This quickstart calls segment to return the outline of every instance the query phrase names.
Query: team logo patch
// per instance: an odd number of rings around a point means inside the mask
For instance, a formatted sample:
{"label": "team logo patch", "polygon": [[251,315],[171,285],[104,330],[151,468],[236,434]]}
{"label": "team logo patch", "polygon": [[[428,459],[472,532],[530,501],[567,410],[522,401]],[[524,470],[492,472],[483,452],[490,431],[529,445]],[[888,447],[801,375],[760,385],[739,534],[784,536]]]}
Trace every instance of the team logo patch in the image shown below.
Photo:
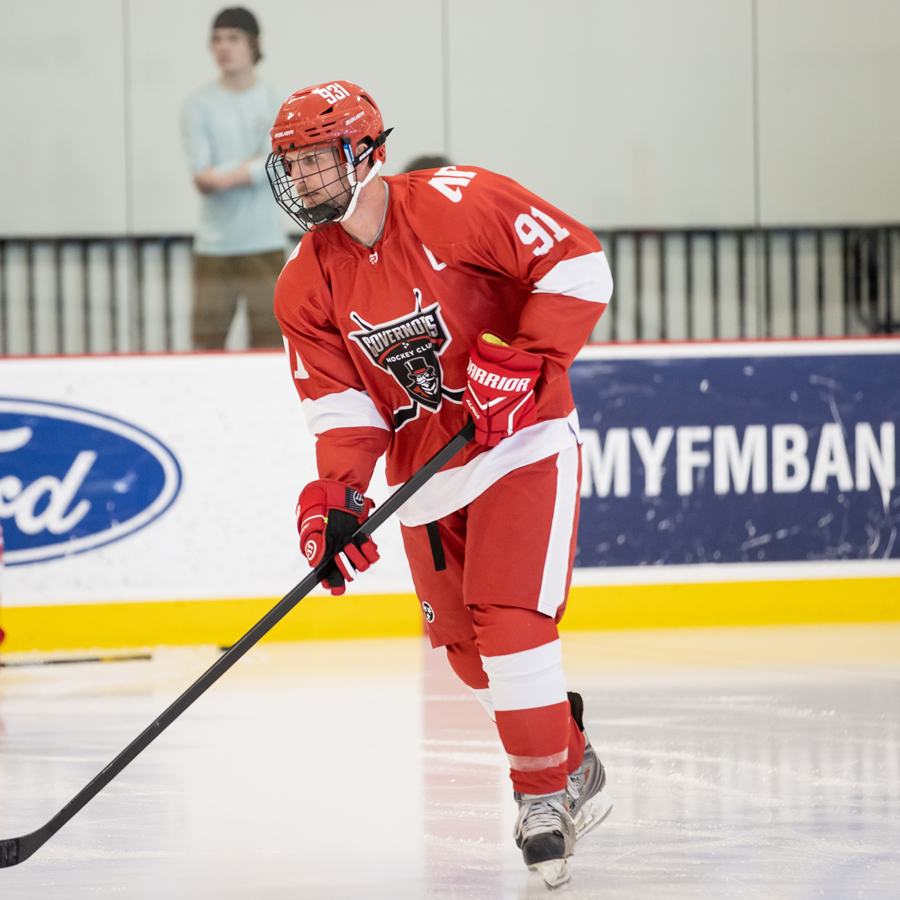
{"label": "team logo patch", "polygon": [[424,616],[427,622],[430,623],[434,622],[435,615],[434,611],[432,607],[429,603],[423,601],[421,605],[423,610]]}
{"label": "team logo patch", "polygon": [[417,416],[421,407],[437,412],[445,397],[452,402],[461,403],[464,389],[452,390],[443,385],[440,356],[451,342],[451,338],[441,318],[439,303],[422,309],[422,292],[414,288],[416,302],[415,311],[409,315],[382,324],[372,325],[366,322],[355,312],[351,312],[351,317],[363,330],[348,334],[366,353],[374,365],[391,374],[406,392],[412,403],[394,410],[394,428],[398,429]]}

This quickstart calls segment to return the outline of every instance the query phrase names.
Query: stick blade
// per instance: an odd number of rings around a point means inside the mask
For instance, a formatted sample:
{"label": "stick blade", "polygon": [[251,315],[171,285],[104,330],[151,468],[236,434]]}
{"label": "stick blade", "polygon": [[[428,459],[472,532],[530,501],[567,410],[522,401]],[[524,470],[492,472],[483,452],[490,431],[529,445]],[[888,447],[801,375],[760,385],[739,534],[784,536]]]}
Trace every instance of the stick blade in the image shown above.
{"label": "stick blade", "polygon": [[8,867],[16,865],[20,862],[19,847],[19,838],[0,840],[0,868]]}

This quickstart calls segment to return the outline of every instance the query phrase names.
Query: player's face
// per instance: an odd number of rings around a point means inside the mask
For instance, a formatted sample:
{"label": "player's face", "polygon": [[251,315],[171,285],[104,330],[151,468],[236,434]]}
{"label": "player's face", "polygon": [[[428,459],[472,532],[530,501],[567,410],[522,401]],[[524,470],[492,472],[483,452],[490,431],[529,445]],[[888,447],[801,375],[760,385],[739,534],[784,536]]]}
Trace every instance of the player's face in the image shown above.
{"label": "player's face", "polygon": [[350,187],[346,177],[346,168],[339,158],[337,148],[329,146],[311,147],[287,152],[284,157],[284,165],[290,176],[297,194],[304,206],[308,208],[335,201],[348,191]]}
{"label": "player's face", "polygon": [[230,74],[254,67],[253,54],[248,33],[239,28],[217,28],[213,30],[211,41],[211,48],[217,64],[223,74]]}

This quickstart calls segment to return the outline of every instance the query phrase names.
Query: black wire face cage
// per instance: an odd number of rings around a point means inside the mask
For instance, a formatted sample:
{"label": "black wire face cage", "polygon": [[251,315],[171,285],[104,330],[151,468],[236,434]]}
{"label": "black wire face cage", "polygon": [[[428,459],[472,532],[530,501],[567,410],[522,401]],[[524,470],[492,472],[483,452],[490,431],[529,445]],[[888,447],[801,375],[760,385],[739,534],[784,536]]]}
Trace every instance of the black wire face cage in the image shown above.
{"label": "black wire face cage", "polygon": [[[297,152],[293,144],[286,150],[270,153],[266,163],[266,171],[276,202],[305,230],[320,230],[341,220],[351,204],[356,183],[356,168],[382,146],[394,128],[385,129],[373,142],[369,137],[361,140],[365,147],[356,157],[349,139],[345,137],[305,146],[301,155],[306,164],[301,168],[298,163],[289,161],[285,155]],[[313,201],[305,192],[317,194]],[[292,174],[295,169],[300,191]]]}
{"label": "black wire face cage", "polygon": [[301,155],[304,164],[287,159],[287,153],[296,154],[293,149],[270,154],[266,163],[266,171],[276,202],[305,230],[319,230],[339,221],[348,208],[352,197],[352,188],[349,176],[358,161],[354,157],[348,141],[337,139],[303,147]]}

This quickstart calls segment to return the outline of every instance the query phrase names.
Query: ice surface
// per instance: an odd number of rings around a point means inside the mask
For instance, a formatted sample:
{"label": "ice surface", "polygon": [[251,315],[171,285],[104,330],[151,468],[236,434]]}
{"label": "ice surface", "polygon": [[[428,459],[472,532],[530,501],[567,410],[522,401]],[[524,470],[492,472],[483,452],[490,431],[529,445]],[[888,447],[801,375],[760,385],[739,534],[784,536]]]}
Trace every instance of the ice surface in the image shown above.
{"label": "ice surface", "polygon": [[[74,900],[108,894],[128,900],[267,900],[377,898],[479,900],[549,896],[539,878],[526,872],[511,837],[515,811],[503,753],[482,708],[455,680],[441,655],[412,640],[268,644],[254,650],[29,861],[0,873],[0,898]],[[900,898],[900,624],[573,634],[563,636],[569,685],[585,695],[587,729],[607,768],[614,813],[578,845],[572,882],[556,896],[621,900],[867,898]],[[15,837],[44,823],[217,656],[215,648],[155,649],[153,661],[0,669],[0,837]]]}

